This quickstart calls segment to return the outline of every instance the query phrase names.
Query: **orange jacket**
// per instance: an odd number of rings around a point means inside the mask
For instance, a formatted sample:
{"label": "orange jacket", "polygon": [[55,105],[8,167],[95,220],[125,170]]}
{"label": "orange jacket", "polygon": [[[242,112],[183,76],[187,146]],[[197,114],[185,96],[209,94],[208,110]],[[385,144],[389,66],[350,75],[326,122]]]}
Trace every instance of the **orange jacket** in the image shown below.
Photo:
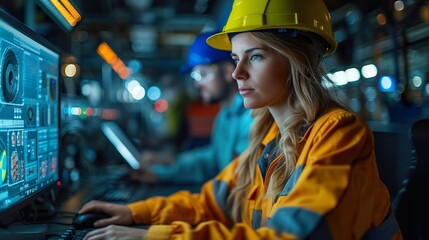
{"label": "orange jacket", "polygon": [[168,197],[157,197],[128,205],[131,211],[136,224],[151,224],[146,239],[304,239],[312,237],[316,239],[402,239],[396,220],[390,212],[390,200],[388,191],[384,184],[380,181],[375,159],[372,133],[362,121],[352,114],[340,109],[335,109],[322,116],[308,129],[300,142],[302,149],[295,168],[280,194],[274,199],[264,199],[264,193],[270,176],[279,156],[270,156],[269,151],[275,143],[273,140],[280,130],[274,124],[262,143],[261,156],[255,169],[256,175],[255,180],[244,203],[248,206],[243,223],[233,223],[230,219],[226,205],[226,199],[232,186],[236,184],[233,174],[237,164],[236,159],[214,179],[206,183],[199,194],[194,194],[184,191],[179,192]]}

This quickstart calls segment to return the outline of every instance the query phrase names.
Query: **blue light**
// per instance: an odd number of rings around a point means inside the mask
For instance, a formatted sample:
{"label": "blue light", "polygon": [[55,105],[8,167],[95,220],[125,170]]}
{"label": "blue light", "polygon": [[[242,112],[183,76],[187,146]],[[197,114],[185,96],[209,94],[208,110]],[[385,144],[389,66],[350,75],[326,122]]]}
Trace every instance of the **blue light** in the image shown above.
{"label": "blue light", "polygon": [[161,90],[160,88],[156,86],[153,86],[148,89],[148,93],[147,94],[149,99],[153,101],[154,101],[158,100],[161,96],[162,92],[161,94]]}
{"label": "blue light", "polygon": [[63,114],[67,116],[68,115],[70,115],[69,108],[70,107],[64,107],[63,110]]}
{"label": "blue light", "polygon": [[382,92],[391,92],[395,90],[396,88],[396,83],[395,79],[391,76],[380,76],[378,83],[379,90]]}
{"label": "blue light", "polygon": [[133,59],[128,62],[128,67],[132,72],[133,73],[137,73],[142,70],[142,65],[140,61],[135,59]]}

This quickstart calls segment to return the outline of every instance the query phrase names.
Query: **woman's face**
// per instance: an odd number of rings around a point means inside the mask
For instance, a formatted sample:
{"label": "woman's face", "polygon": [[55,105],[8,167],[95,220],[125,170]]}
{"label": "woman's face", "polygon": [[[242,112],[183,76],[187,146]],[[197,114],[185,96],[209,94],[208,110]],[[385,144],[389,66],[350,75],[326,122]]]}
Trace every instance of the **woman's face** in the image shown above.
{"label": "woman's face", "polygon": [[269,50],[259,42],[249,33],[241,33],[236,35],[231,39],[232,47],[232,57],[236,63],[236,67],[232,75],[238,84],[239,92],[244,99],[244,104],[246,108],[254,109],[264,107],[277,108],[285,105],[287,96],[286,82],[289,77],[290,71],[289,63],[278,55]]}

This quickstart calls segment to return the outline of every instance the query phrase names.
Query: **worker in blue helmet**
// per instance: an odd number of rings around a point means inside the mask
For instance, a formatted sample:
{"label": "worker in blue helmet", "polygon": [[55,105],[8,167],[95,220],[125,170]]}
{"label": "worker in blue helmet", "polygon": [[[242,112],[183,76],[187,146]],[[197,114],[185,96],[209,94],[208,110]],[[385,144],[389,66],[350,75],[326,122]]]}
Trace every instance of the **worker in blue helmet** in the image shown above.
{"label": "worker in blue helmet", "polygon": [[225,61],[232,61],[230,51],[226,51],[215,49],[209,46],[206,42],[206,38],[209,37],[211,32],[201,33],[201,34],[197,36],[189,50],[187,58],[187,62],[185,66],[184,65],[181,72],[188,73],[196,66],[201,65],[208,65],[217,63]]}
{"label": "worker in blue helmet", "polygon": [[142,173],[134,173],[133,178],[143,182],[162,183],[173,182],[177,184],[201,184],[213,177],[233,159],[244,151],[248,144],[250,126],[253,120],[249,110],[243,107],[243,98],[239,95],[236,82],[232,77],[232,73],[235,67],[230,55],[229,51],[218,50],[211,47],[206,43],[206,38],[215,32],[206,32],[197,36],[189,50],[186,65],[182,67],[182,72],[190,75],[194,81],[196,87],[199,91],[202,101],[206,104],[211,104],[220,103],[221,107],[216,117],[208,145],[182,152],[175,156],[172,156],[167,154],[148,151],[144,151],[141,156],[142,165],[151,167],[143,169]]}

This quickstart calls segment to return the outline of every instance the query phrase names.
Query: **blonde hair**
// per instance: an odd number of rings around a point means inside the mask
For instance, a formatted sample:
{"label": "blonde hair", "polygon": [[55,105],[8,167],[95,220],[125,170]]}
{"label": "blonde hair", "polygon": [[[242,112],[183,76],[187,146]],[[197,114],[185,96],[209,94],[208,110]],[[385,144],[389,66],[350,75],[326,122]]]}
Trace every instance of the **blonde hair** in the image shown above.
{"label": "blonde hair", "polygon": [[[285,84],[288,95],[286,100],[291,110],[292,114],[283,120],[281,130],[283,131],[276,138],[276,145],[275,152],[276,156],[282,154],[282,157],[271,176],[270,181],[265,197],[274,197],[279,194],[288,178],[293,171],[300,151],[299,144],[303,131],[321,114],[333,106],[339,106],[344,107],[328,89],[324,87],[322,82],[325,78],[325,72],[322,65],[322,56],[317,48],[309,47],[309,41],[314,40],[306,37],[305,41],[284,37],[279,34],[264,32],[251,32],[252,36],[260,43],[268,48],[273,53],[287,59],[290,65],[290,75],[288,79],[285,79]],[[227,201],[227,205],[230,210],[232,218],[235,222],[243,221],[245,211],[243,201],[247,196],[249,186],[253,183],[255,174],[254,170],[258,160],[260,152],[260,144],[274,122],[274,120],[267,108],[267,107],[253,110],[254,122],[252,126],[250,134],[251,138],[250,144],[240,157],[236,171],[237,183],[232,189]]]}

